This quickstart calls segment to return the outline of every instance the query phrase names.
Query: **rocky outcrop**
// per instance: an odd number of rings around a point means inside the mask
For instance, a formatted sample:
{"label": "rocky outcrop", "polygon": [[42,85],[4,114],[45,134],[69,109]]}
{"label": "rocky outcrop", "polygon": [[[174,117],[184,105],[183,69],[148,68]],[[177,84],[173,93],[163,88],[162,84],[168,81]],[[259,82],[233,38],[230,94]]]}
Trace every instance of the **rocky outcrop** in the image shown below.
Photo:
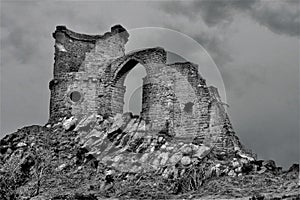
{"label": "rocky outcrop", "polygon": [[[257,160],[251,155],[237,149],[234,154],[225,154],[213,146],[213,142],[207,143],[212,145],[197,144],[194,140],[185,140],[179,141],[166,131],[162,131],[157,133],[149,130],[144,120],[137,116],[133,116],[132,113],[126,113],[122,115],[118,114],[113,117],[105,117],[94,114],[83,116],[79,118],[72,117],[63,121],[63,124],[73,124],[73,129],[79,134],[76,138],[82,149],[86,149],[85,156],[94,158],[100,163],[111,168],[116,172],[123,173],[160,173],[164,178],[171,179],[178,179],[187,171],[194,168],[200,168],[202,175],[195,181],[202,182],[213,177],[219,177],[223,176],[238,177],[250,174],[258,174],[271,173],[275,175],[282,173],[282,169],[276,166],[275,162],[271,160]],[[66,131],[70,130],[69,126],[64,126]]]}
{"label": "rocky outcrop", "polygon": [[148,199],[153,198],[157,199],[166,198],[174,199],[193,198],[227,199],[244,197],[248,199],[293,198],[299,198],[298,171],[299,165],[294,165],[287,171],[283,171],[272,161],[257,160],[251,156],[238,151],[230,155],[221,153],[212,146],[200,145],[193,141],[177,141],[165,131],[158,133],[149,132],[142,118],[127,113],[113,117],[96,115],[94,114],[60,120],[54,124],[48,124],[43,127],[39,126],[32,126],[23,128],[12,134],[8,135],[0,141],[0,179],[2,199],[102,199],[107,197]]}

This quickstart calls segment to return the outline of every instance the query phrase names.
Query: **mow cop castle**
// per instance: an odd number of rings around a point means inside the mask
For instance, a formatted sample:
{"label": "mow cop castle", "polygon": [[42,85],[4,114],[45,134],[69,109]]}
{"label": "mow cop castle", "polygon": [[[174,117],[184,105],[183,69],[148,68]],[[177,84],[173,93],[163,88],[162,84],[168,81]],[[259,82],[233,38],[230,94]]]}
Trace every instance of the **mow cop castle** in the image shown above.
{"label": "mow cop castle", "polygon": [[69,30],[64,26],[57,26],[53,36],[55,40],[55,53],[54,76],[48,85],[51,91],[50,108],[50,117],[49,122],[55,122],[60,118],[71,116],[79,116],[94,113],[104,116],[112,116],[118,113],[123,113],[125,88],[124,81],[129,71],[139,63],[144,66],[147,75],[143,80],[141,117],[145,120],[148,130],[154,132],[165,130],[173,136],[180,139],[191,138],[198,143],[209,141],[214,141],[216,148],[231,150],[242,147],[234,133],[216,88],[207,86],[204,78],[199,74],[197,65],[189,62],[166,64],[166,51],[159,47],[145,49],[125,54],[125,45],[129,37],[128,32],[120,25],[116,25],[108,32],[103,35],[92,35],[80,34]]}

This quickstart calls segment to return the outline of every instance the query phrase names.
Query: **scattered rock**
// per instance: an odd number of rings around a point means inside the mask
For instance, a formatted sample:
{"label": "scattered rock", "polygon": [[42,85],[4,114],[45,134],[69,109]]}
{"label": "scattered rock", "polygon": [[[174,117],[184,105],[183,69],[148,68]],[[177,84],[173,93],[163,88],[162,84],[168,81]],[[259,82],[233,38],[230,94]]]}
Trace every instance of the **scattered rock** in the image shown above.
{"label": "scattered rock", "polygon": [[235,171],[237,173],[243,172],[242,171],[242,167],[240,166],[236,168]]}
{"label": "scattered rock", "polygon": [[206,146],[197,146],[197,148],[195,150],[195,154],[191,155],[194,157],[196,157],[200,159],[204,158],[211,150],[211,148]]}
{"label": "scattered rock", "polygon": [[168,152],[164,152],[159,155],[159,156],[161,159],[160,164],[161,166],[165,165],[169,157],[169,153]]}
{"label": "scattered rock", "polygon": [[[87,116],[81,117],[76,128],[80,126],[77,132],[71,131],[65,132],[61,127],[51,128],[51,134],[39,137],[39,134],[25,138],[16,137],[7,141],[5,144],[1,143],[0,151],[5,157],[0,157],[1,160],[12,157],[18,151],[23,150],[26,156],[26,148],[21,148],[17,149],[14,147],[22,147],[26,142],[39,151],[45,151],[42,146],[45,141],[49,141],[56,145],[50,146],[49,155],[58,162],[56,170],[57,174],[64,176],[64,178],[69,178],[72,174],[72,184],[77,184],[76,181],[80,179],[83,183],[82,186],[86,191],[98,192],[102,192],[109,196],[113,192],[122,188],[128,190],[132,187],[141,187],[140,183],[146,188],[150,187],[152,191],[157,191],[157,188],[169,187],[167,191],[171,191],[178,183],[182,183],[181,188],[186,184],[191,184],[193,189],[197,189],[202,190],[202,185],[207,183],[209,188],[205,191],[219,192],[223,192],[230,197],[241,197],[244,195],[253,195],[251,186],[252,187],[266,187],[270,192],[270,188],[274,191],[294,191],[299,188],[298,175],[299,165],[295,164],[288,171],[283,173],[283,178],[274,176],[277,174],[277,168],[274,161],[252,161],[244,157],[235,154],[231,157],[222,155],[222,159],[219,159],[211,148],[203,145],[195,145],[188,143],[183,143],[179,144],[172,141],[165,143],[161,136],[148,135],[144,132],[134,130],[140,130],[138,124],[140,119],[134,118],[128,119],[129,115],[126,116],[119,125],[123,126],[122,131],[110,132],[109,127],[113,126],[118,127],[113,121],[109,122],[105,119],[99,123],[94,123],[97,116],[91,117],[89,121]],[[26,173],[33,169],[35,158],[25,157],[27,159],[21,160],[21,169]],[[126,149],[131,145],[136,146],[132,149],[141,149],[137,153]],[[114,140],[110,142],[107,138],[107,133],[114,134]],[[84,148],[74,147],[79,141],[81,145],[86,145],[86,149]],[[148,168],[155,171],[150,175],[141,170],[148,170]],[[60,137],[50,138],[56,136],[57,131],[61,131],[65,134],[57,135]],[[0,168],[0,175],[8,172]],[[282,184],[284,178],[292,181]],[[108,163],[114,169],[106,169]],[[74,120],[64,119],[64,123],[69,120],[70,124]],[[276,173],[266,173],[272,170],[276,170]],[[202,184],[200,188],[192,184]],[[51,184],[53,180],[49,179],[47,184]],[[134,177],[131,183],[128,177]],[[168,178],[168,182],[159,182]],[[193,192],[193,198],[195,198],[196,192]],[[97,199],[103,199],[102,195]],[[231,193],[225,192],[230,189]],[[151,166],[152,162],[156,167]],[[257,167],[258,172],[254,173]],[[126,173],[131,175],[126,177]],[[158,185],[154,187],[154,182]],[[261,192],[261,188],[256,189]],[[6,156],[9,154],[14,153],[10,156]],[[73,164],[77,167],[72,168]],[[129,120],[127,124],[124,121]],[[219,182],[223,183],[218,186]],[[149,146],[151,142],[153,146]],[[153,148],[153,152],[149,151]],[[235,185],[229,187],[230,184]],[[180,199],[185,198],[180,196]]]}
{"label": "scattered rock", "polygon": [[64,122],[63,120],[63,126],[66,131],[69,131],[74,129],[76,125],[77,120],[78,119],[73,116],[71,117],[70,118],[65,120]]}
{"label": "scattered rock", "polygon": [[181,158],[181,164],[185,166],[191,164],[191,158],[187,156],[185,156]]}
{"label": "scattered rock", "polygon": [[6,151],[6,155],[7,153],[8,155],[12,153],[12,149],[10,148],[9,147]]}
{"label": "scattered rock", "polygon": [[103,120],[103,117],[99,115],[91,114],[92,115],[83,116],[79,121],[74,130],[75,131],[89,131],[91,127],[90,128],[90,124],[95,123],[95,122],[98,118],[100,123],[101,119],[100,121],[101,117]]}
{"label": "scattered rock", "polygon": [[59,122],[55,124],[54,123],[53,128],[56,128],[62,126],[62,124],[63,123]]}
{"label": "scattered rock", "polygon": [[67,164],[63,163],[65,164],[61,164],[61,165],[57,167],[57,171],[61,171],[67,167]]}
{"label": "scattered rock", "polygon": [[254,161],[255,159],[252,157],[248,155],[243,153],[240,151],[238,151],[238,155],[242,158],[244,158],[250,161]]}
{"label": "scattered rock", "polygon": [[27,146],[27,144],[23,142],[19,142],[16,147],[20,147],[18,148],[23,147]]}
{"label": "scattered rock", "polygon": [[173,165],[177,164],[181,159],[182,158],[182,154],[180,153],[176,153],[172,155],[169,160],[170,164]]}
{"label": "scattered rock", "polygon": [[188,155],[192,153],[193,151],[192,147],[189,145],[185,145],[181,148],[181,152],[185,155]]}
{"label": "scattered rock", "polygon": [[299,172],[299,164],[293,164],[288,170],[288,172]]}
{"label": "scattered rock", "polygon": [[98,122],[103,122],[104,119],[103,116],[99,115],[96,115],[96,118]]}
{"label": "scattered rock", "polygon": [[272,160],[265,160],[267,161],[263,161],[262,165],[266,167],[268,169],[272,171],[273,171],[277,168],[275,162]]}
{"label": "scattered rock", "polygon": [[30,198],[30,200],[46,200],[48,199],[44,196],[37,196]]}
{"label": "scattered rock", "polygon": [[267,170],[267,168],[266,167],[262,167],[259,171],[257,171],[258,174],[262,174],[266,172]]}
{"label": "scattered rock", "polygon": [[240,164],[235,157],[232,162],[233,169],[234,168],[236,168],[240,166]]}
{"label": "scattered rock", "polygon": [[235,174],[234,170],[230,170],[228,174],[228,176],[232,176],[232,177],[236,176],[236,172]]}

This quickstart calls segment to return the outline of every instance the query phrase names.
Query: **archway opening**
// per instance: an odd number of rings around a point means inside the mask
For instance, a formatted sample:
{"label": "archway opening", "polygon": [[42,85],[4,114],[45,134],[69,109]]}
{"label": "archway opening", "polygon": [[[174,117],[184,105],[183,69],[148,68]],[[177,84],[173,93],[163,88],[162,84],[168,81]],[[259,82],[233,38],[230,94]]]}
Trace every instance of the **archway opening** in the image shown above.
{"label": "archway opening", "polygon": [[142,110],[142,101],[143,83],[143,79],[147,74],[145,69],[144,66],[139,63],[137,64],[136,64],[134,68],[130,70],[126,77],[124,82],[124,86],[126,86],[126,90],[124,96],[124,101],[123,112],[131,112],[135,115],[140,115],[140,114]]}

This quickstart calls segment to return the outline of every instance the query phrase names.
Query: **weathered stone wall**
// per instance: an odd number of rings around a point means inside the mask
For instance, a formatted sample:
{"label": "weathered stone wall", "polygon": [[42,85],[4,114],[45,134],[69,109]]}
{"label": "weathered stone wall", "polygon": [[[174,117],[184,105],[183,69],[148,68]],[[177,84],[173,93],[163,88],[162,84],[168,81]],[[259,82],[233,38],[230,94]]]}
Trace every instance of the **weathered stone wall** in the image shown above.
{"label": "weathered stone wall", "polygon": [[60,118],[67,116],[71,114],[71,108],[67,106],[66,102],[67,94],[68,87],[70,83],[74,78],[74,74],[66,74],[60,76],[60,79],[56,78],[50,81],[49,86],[50,91],[51,89],[50,106],[50,117],[49,121],[52,122],[56,121]]}
{"label": "weathered stone wall", "polygon": [[54,79],[48,84],[51,91],[50,108],[50,122],[56,121],[60,118],[72,115],[77,116],[91,114],[109,115],[113,116],[123,113],[125,89],[124,81],[128,73],[139,63],[144,66],[147,74],[143,81],[142,111],[141,115],[149,132],[155,134],[166,134],[179,140],[189,140],[198,145],[213,145],[217,150],[229,152],[243,148],[236,137],[216,88],[207,86],[205,80],[198,71],[198,66],[189,62],[166,64],[167,56],[165,50],[159,47],[140,50],[125,54],[125,45],[129,36],[126,30],[119,24],[103,35],[97,35],[93,36],[75,33],[62,26],[57,27],[53,35],[55,39],[55,50]]}
{"label": "weathered stone wall", "polygon": [[78,72],[81,64],[85,58],[85,53],[91,51],[95,46],[96,41],[96,37],[87,36],[82,34],[75,34],[67,29],[63,26],[58,26],[52,36],[55,38],[55,52],[54,75],[54,79],[66,73],[71,72]]}
{"label": "weathered stone wall", "polygon": [[229,117],[226,111],[224,106],[228,106],[222,102],[219,95],[217,88],[210,86],[209,89],[209,93],[211,97],[211,101],[209,105],[209,131],[206,135],[204,143],[208,143],[213,144],[216,150],[226,154],[241,150],[245,151],[245,149],[237,137],[229,120]]}
{"label": "weathered stone wall", "polygon": [[[98,112],[102,102],[101,95],[103,95],[103,87],[102,80],[105,75],[105,70],[108,64],[114,59],[124,55],[124,46],[128,39],[128,32],[122,27],[118,25],[111,28],[111,32],[108,32],[103,35],[92,35],[79,34],[69,30],[63,26],[58,26],[53,34],[55,41],[55,52],[54,75],[54,79],[49,84],[49,89],[51,90],[50,107],[50,117],[49,121],[55,121],[62,117],[72,114],[85,114],[91,112]],[[78,91],[82,97],[79,102],[72,102],[70,99],[70,94],[74,91]]]}
{"label": "weathered stone wall", "polygon": [[204,125],[201,118],[207,111],[201,107],[205,107],[201,102],[203,95],[201,92],[203,86],[206,86],[205,81],[200,75],[198,71],[198,66],[188,62],[184,63],[177,63],[169,65],[171,67],[172,71],[169,72],[173,79],[173,85],[175,94],[179,102],[174,102],[174,125],[176,136],[188,138],[194,136],[199,135],[202,130],[199,129]]}

